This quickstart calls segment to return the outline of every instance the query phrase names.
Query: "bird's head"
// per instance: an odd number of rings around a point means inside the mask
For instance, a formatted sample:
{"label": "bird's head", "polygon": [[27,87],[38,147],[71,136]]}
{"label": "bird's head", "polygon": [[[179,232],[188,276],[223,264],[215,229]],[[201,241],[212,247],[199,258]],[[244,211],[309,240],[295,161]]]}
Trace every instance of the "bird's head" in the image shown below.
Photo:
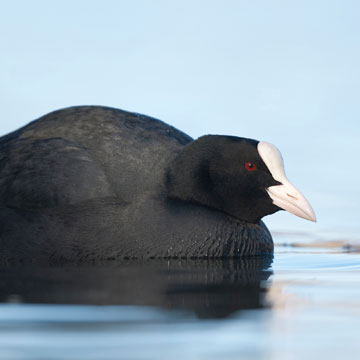
{"label": "bird's head", "polygon": [[273,213],[279,210],[286,210],[307,220],[316,221],[315,215],[309,203],[305,198],[289,181],[286,177],[281,154],[275,146],[267,142],[230,136],[208,135],[200,138],[185,146],[171,164],[167,176],[167,189],[170,197],[205,206],[224,212],[241,220],[253,223],[257,223],[262,217]]}

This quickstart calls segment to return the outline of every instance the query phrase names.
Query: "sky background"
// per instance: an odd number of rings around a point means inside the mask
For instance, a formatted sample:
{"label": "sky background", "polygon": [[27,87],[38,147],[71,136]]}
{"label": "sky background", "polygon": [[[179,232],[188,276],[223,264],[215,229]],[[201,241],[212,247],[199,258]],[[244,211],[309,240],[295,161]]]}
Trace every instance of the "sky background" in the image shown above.
{"label": "sky background", "polygon": [[228,134],[273,142],[282,152],[288,177],[308,198],[318,216],[318,224],[313,224],[282,211],[264,219],[271,230],[304,231],[327,236],[360,238],[359,200],[360,78],[360,2],[344,0],[330,1],[253,0],[245,1],[160,0],[96,1],[1,1],[0,24],[0,135],[10,132],[51,111],[73,105],[105,105],[146,114],[160,119],[195,137],[207,134]]}

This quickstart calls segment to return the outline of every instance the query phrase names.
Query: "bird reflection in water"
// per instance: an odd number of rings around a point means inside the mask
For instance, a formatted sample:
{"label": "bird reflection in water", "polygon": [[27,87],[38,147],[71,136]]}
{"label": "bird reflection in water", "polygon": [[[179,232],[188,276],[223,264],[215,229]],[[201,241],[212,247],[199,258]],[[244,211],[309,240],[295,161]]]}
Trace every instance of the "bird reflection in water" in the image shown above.
{"label": "bird reflection in water", "polygon": [[235,312],[246,309],[257,309],[266,306],[263,300],[267,289],[266,282],[272,273],[271,269],[272,257],[253,257],[225,260],[216,259],[192,260],[187,259],[155,260],[131,260],[114,263],[105,263],[99,266],[61,267],[12,267],[1,269],[0,301],[6,302],[16,299],[25,303],[50,304],[107,305],[118,305],[151,306],[169,310],[183,310],[193,313],[199,318],[224,318],[230,316]]}

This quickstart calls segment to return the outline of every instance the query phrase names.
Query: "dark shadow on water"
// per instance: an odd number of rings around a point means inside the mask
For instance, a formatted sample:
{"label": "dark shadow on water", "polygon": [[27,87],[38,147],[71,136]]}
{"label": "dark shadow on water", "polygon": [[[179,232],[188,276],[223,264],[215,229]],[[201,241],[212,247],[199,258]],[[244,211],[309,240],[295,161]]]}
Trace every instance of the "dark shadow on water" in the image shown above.
{"label": "dark shadow on water", "polygon": [[169,310],[184,310],[192,312],[200,318],[224,318],[239,310],[262,308],[266,288],[265,283],[271,274],[270,266],[272,262],[272,257],[258,258],[260,257],[228,260],[152,260],[144,261],[130,260],[115,264],[105,264],[100,266],[82,267],[52,267],[46,268],[22,267],[9,267],[0,269],[0,302],[11,302],[18,301],[26,303],[51,304],[129,305],[153,306]]}

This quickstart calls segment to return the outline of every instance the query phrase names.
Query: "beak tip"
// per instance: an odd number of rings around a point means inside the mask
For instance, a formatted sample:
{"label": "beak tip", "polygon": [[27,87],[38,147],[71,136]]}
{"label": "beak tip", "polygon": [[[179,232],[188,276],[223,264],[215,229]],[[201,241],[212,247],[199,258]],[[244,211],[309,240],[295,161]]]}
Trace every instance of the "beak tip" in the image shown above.
{"label": "beak tip", "polygon": [[313,210],[310,205],[309,203],[310,210],[309,219],[309,220],[315,223],[317,223],[317,219],[315,214]]}
{"label": "beak tip", "polygon": [[[301,216],[300,214],[300,217],[304,217],[303,218],[312,222],[317,223],[317,219],[315,214],[312,210],[311,213],[306,214],[306,216]],[[296,213],[295,215],[297,215]]]}

